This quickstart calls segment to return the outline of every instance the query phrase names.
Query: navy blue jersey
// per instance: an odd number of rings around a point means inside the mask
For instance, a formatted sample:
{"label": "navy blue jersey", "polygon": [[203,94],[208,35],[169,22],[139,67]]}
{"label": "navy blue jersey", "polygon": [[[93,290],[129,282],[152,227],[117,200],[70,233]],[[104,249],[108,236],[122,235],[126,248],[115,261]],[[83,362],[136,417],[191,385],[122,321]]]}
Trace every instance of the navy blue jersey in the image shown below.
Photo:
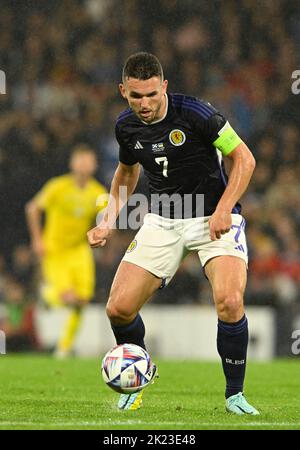
{"label": "navy blue jersey", "polygon": [[[149,184],[150,204],[149,211],[171,218],[175,217],[173,205],[170,212],[164,213],[162,198],[171,196],[182,199],[182,204],[192,197],[192,203],[188,217],[209,216],[215,211],[217,204],[225,189],[228,180],[220,153],[212,144],[218,137],[218,132],[224,127],[226,120],[215,108],[208,103],[193,97],[180,94],[167,94],[168,106],[166,117],[156,123],[148,124],[141,121],[129,107],[119,115],[116,124],[116,137],[120,146],[119,161],[127,165],[132,165],[138,162],[142,165]],[[203,194],[204,207],[199,210],[196,203],[196,194]],[[238,202],[233,209],[232,213],[240,213],[241,207]],[[156,200],[160,197],[160,203]]]}

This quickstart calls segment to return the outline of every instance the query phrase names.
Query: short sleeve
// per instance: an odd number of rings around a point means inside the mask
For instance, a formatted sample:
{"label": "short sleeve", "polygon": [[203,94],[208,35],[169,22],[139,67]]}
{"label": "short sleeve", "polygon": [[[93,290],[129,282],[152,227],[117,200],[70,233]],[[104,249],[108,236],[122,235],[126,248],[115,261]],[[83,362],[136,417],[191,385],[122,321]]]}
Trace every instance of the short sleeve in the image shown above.
{"label": "short sleeve", "polygon": [[218,134],[221,129],[223,128],[227,121],[224,116],[220,113],[219,112],[217,113],[212,115],[207,119],[203,122],[203,132],[205,139],[208,144],[213,144],[214,141],[218,138]]}
{"label": "short sleeve", "polygon": [[129,165],[133,165],[137,163],[138,161],[134,156],[130,150],[130,148],[129,143],[126,143],[125,139],[121,135],[118,125],[116,125],[115,132],[116,138],[118,142],[119,146],[119,161],[124,164]]}
{"label": "short sleeve", "polygon": [[222,114],[216,113],[210,117],[206,120],[203,126],[203,132],[206,142],[221,151],[224,156],[226,156],[232,152],[242,141],[241,139],[231,126],[229,122],[225,118]]}

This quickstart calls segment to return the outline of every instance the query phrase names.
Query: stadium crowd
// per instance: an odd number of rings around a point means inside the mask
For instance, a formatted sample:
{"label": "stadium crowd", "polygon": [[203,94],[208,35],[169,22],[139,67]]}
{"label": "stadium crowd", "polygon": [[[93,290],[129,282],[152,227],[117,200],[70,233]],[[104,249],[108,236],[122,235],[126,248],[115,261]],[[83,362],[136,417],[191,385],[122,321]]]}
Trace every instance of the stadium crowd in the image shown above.
{"label": "stadium crowd", "polygon": [[[300,140],[300,98],[292,93],[292,72],[299,68],[300,16],[299,1],[279,0],[257,2],[253,0],[197,0],[89,0],[19,1],[2,2],[0,20],[0,68],[6,72],[7,94],[0,96],[0,187],[1,191],[0,248],[0,304],[6,305],[8,321],[23,329],[30,319],[22,326],[21,316],[37,299],[36,288],[39,276],[36,263],[30,249],[24,214],[24,205],[50,177],[66,172],[70,151],[76,143],[86,142],[96,150],[99,158],[98,179],[108,187],[118,161],[118,148],[114,135],[115,118],[125,106],[118,93],[118,84],[124,59],[130,54],[140,50],[151,51],[161,59],[171,92],[185,92],[208,100],[225,114],[256,156],[257,166],[251,185],[242,202],[246,218],[250,257],[249,278],[246,300],[247,304],[268,305],[300,312],[300,154],[298,148]],[[179,303],[210,303],[207,284],[195,255],[187,258],[169,287],[155,295],[154,302]],[[95,252],[98,276],[96,302],[105,301],[116,268],[133,234],[129,231],[120,231],[103,250]],[[146,183],[142,180],[138,187],[143,192]]]}

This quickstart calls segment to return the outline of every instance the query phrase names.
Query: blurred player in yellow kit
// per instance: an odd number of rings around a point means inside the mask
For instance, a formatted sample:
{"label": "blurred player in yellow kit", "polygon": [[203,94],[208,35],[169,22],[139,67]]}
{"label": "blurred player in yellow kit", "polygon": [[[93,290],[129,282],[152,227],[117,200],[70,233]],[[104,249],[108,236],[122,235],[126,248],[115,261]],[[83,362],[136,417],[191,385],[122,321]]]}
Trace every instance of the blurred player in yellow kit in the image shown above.
{"label": "blurred player in yellow kit", "polygon": [[[95,219],[97,214],[105,205],[104,201],[107,191],[93,176],[97,167],[97,161],[95,153],[90,147],[81,144],[75,147],[70,158],[70,173],[50,179],[26,206],[26,213],[33,251],[38,257],[41,263],[43,278],[42,296],[50,307],[59,307],[68,306],[71,311],[57,344],[56,355],[60,357],[66,356],[71,352],[79,325],[82,309],[93,297],[95,282],[95,271],[93,255],[86,239],[86,233]],[[45,213],[45,222],[42,226],[42,217]],[[95,204],[99,203],[100,207]]]}

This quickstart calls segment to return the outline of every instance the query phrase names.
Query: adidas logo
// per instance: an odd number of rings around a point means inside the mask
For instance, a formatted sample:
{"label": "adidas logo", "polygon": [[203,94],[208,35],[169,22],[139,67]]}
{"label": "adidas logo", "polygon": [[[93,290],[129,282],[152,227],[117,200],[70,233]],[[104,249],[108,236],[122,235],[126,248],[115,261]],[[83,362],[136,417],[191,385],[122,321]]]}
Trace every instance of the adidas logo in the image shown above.
{"label": "adidas logo", "polygon": [[237,245],[239,246],[235,247],[236,250],[241,250],[239,251],[245,252],[243,245]]}
{"label": "adidas logo", "polygon": [[142,144],[138,141],[137,141],[135,146],[134,149],[143,149],[143,148]]}

